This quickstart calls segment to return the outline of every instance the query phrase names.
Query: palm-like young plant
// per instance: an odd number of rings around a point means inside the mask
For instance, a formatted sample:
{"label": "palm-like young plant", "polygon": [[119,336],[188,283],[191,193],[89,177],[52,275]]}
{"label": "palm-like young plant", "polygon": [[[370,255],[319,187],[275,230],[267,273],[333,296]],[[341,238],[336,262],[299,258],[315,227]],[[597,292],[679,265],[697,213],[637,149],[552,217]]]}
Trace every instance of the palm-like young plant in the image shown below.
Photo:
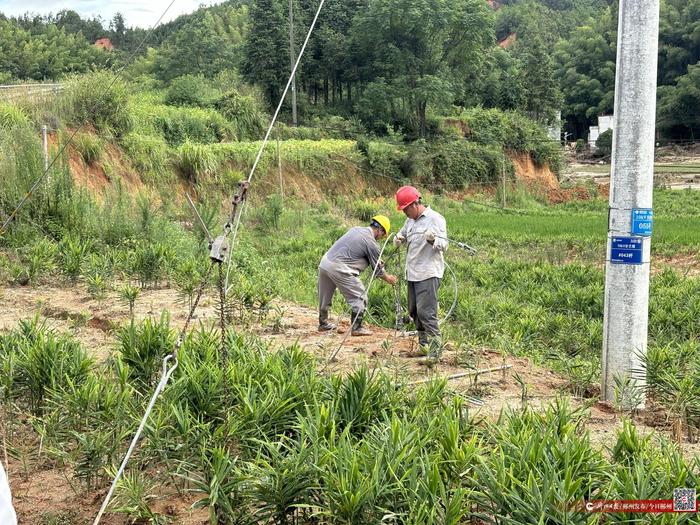
{"label": "palm-like young plant", "polygon": [[134,315],[134,306],[140,292],[139,288],[131,285],[131,283],[127,283],[120,288],[119,289],[119,297],[128,305],[129,309],[129,314],[132,319]]}
{"label": "palm-like young plant", "polygon": [[219,525],[244,523],[245,510],[242,492],[246,479],[245,475],[241,472],[238,459],[234,457],[224,447],[216,446],[210,449],[208,445],[204,445],[201,450],[200,458],[201,472],[198,477],[189,478],[194,486],[194,492],[201,493],[204,497],[195,503],[195,507],[208,507],[210,514],[210,524]]}
{"label": "palm-like young plant", "polygon": [[129,324],[118,329],[117,334],[119,355],[121,359],[128,367],[128,371],[132,380],[142,388],[151,384],[157,372],[160,368],[162,358],[173,349],[175,338],[173,330],[169,327],[169,317],[165,311],[159,321],[148,318],[137,325],[132,318]]}
{"label": "palm-like young plant", "polygon": [[249,491],[250,496],[260,504],[255,514],[268,523],[272,522],[278,525],[296,524],[311,502],[311,493],[317,487],[316,473],[311,462],[311,448],[306,442],[297,443],[284,438],[276,443],[260,442],[260,450],[251,469],[251,481]]}

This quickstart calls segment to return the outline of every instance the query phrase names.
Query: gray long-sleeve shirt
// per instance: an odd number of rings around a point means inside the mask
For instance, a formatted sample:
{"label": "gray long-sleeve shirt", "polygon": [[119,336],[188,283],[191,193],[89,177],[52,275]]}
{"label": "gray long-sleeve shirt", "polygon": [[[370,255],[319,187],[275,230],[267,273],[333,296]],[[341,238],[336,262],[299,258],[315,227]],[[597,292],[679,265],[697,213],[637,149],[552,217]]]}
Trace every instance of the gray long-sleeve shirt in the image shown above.
{"label": "gray long-sleeve shirt", "polygon": [[[412,282],[418,282],[434,277],[443,278],[445,266],[443,252],[448,248],[446,222],[443,216],[427,206],[425,210],[416,220],[408,218],[399,232],[406,240],[407,245],[406,268],[406,280]],[[428,243],[425,234],[430,230],[437,236],[432,244]]]}
{"label": "gray long-sleeve shirt", "polygon": [[[346,265],[354,275],[358,275],[369,266],[375,268],[379,261],[380,248],[372,232],[371,227],[353,227],[334,243],[333,245],[324,256],[321,262],[322,268],[325,260],[335,263],[340,263]],[[379,278],[384,275],[383,267],[379,266],[376,274]]]}

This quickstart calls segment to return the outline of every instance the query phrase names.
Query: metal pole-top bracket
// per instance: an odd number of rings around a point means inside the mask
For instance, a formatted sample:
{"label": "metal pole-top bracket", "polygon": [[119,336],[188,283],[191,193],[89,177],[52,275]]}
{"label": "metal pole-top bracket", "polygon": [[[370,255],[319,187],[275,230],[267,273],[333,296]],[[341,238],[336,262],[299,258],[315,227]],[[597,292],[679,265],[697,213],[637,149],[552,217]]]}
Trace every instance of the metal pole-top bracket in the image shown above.
{"label": "metal pole-top bracket", "polygon": [[229,253],[229,244],[225,234],[219,236],[210,243],[210,259],[215,262],[222,263],[226,261],[228,257]]}
{"label": "metal pole-top bracket", "polygon": [[245,198],[250,185],[250,182],[246,180],[238,182],[239,189],[238,187],[238,192],[233,198],[232,202],[234,206],[242,202]]}

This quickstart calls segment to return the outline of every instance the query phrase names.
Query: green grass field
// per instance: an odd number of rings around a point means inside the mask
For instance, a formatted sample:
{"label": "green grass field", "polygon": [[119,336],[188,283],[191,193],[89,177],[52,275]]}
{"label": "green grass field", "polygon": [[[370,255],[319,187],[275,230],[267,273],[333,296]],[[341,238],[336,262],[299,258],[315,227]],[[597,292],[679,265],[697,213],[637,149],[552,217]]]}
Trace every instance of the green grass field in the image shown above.
{"label": "green grass field", "polygon": [[[700,173],[700,163],[654,163],[654,174],[691,174]],[[588,164],[584,165],[578,165],[571,170],[581,173],[604,174],[609,174],[612,167],[608,164],[599,165],[595,164]]]}
{"label": "green grass field", "polygon": [[[519,214],[478,211],[470,211],[463,214],[448,213],[446,217],[449,229],[456,237],[461,239],[494,237],[506,243],[512,243],[517,246],[534,242],[541,244],[550,241],[556,243],[571,241],[576,245],[577,241],[605,244],[606,239],[607,214],[563,214],[555,216],[532,213],[523,213]],[[657,217],[654,222],[654,229],[652,241],[652,248],[657,244],[666,245],[671,244],[680,248],[695,249],[700,246],[700,218],[674,217]]]}

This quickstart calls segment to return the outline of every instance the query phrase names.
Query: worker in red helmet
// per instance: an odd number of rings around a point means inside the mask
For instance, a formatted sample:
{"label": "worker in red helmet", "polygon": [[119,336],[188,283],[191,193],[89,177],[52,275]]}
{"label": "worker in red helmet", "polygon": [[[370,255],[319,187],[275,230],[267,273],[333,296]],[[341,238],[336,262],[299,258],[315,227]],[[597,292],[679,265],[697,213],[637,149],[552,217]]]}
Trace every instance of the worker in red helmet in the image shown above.
{"label": "worker in red helmet", "polygon": [[397,210],[404,212],[407,218],[403,226],[394,238],[394,245],[398,247],[405,244],[407,248],[405,275],[408,286],[408,304],[409,314],[414,321],[419,336],[420,354],[426,356],[425,363],[434,363],[439,360],[442,350],[438,317],[438,290],[445,270],[444,253],[448,246],[446,222],[442,215],[422,203],[419,191],[414,186],[402,186],[396,193]]}

